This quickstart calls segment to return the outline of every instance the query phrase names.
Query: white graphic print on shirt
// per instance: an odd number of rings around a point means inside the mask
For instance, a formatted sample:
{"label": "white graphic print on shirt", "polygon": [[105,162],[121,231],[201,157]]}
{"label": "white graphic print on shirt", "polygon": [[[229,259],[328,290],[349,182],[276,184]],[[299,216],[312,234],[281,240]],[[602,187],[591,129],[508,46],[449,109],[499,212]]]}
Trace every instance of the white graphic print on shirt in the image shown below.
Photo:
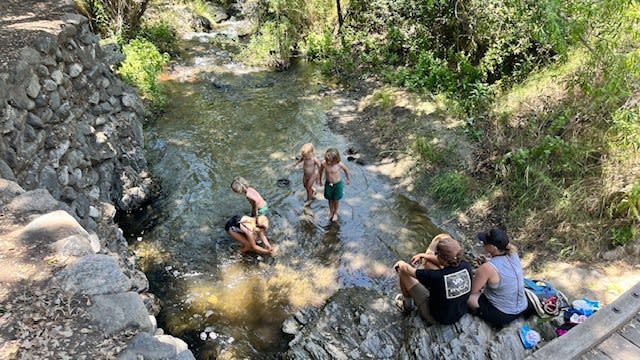
{"label": "white graphic print on shirt", "polygon": [[471,286],[471,281],[469,273],[466,269],[464,269],[457,272],[450,274],[444,276],[446,296],[447,299],[451,299],[456,298],[470,292]]}

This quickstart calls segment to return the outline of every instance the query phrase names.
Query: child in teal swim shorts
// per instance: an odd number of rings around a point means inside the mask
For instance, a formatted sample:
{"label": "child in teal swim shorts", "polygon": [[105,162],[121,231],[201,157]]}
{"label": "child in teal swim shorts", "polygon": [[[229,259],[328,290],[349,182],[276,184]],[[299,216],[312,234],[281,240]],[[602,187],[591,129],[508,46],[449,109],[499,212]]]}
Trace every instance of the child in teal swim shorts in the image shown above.
{"label": "child in teal swim shorts", "polygon": [[240,177],[235,177],[231,184],[231,188],[234,192],[239,193],[244,193],[246,198],[252,207],[251,214],[252,217],[255,217],[259,215],[266,215],[269,209],[267,203],[258,192],[257,190],[249,186],[249,184],[244,178]]}
{"label": "child in teal swim shorts", "polygon": [[337,221],[338,215],[339,200],[341,200],[343,196],[343,189],[344,185],[340,175],[340,171],[344,172],[346,180],[346,184],[350,185],[350,177],[348,169],[341,161],[339,152],[336,148],[331,148],[326,151],[320,170],[320,181],[322,181],[322,177],[325,177],[324,195],[329,204],[329,216],[331,221]]}

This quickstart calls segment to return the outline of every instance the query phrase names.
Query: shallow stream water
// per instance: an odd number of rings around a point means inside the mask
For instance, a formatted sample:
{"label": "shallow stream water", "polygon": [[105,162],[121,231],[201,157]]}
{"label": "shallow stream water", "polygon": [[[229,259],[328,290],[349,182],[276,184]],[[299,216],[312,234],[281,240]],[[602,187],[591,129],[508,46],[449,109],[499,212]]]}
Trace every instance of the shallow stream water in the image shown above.
{"label": "shallow stream water", "polygon": [[[151,283],[151,291],[161,299],[163,307],[157,321],[164,330],[187,341],[198,358],[209,359],[223,353],[239,358],[272,358],[285,349],[288,339],[281,331],[282,320],[304,306],[320,304],[339,288],[355,286],[372,287],[392,296],[397,290],[392,264],[424,249],[430,239],[440,231],[430,221],[426,210],[415,202],[395,192],[390,179],[376,173],[367,166],[345,160],[347,148],[358,148],[328,128],[326,114],[334,102],[314,66],[299,63],[284,73],[244,67],[230,61],[225,51],[194,41],[188,44],[192,57],[166,74],[164,82],[169,90],[170,102],[166,112],[161,118],[146,126],[146,155],[152,171],[162,189],[162,193],[128,231],[132,247]],[[305,192],[301,182],[302,169],[289,169],[301,145],[307,142],[314,143],[319,159],[328,147],[337,147],[350,170],[352,183],[345,187],[345,197],[340,203],[339,222],[328,221],[328,207],[319,188],[312,206],[304,208]],[[239,254],[239,245],[224,232],[224,224],[233,214],[248,214],[251,208],[243,196],[231,192],[229,186],[234,175],[246,178],[269,202],[271,227],[268,236],[276,250],[273,258]]]}

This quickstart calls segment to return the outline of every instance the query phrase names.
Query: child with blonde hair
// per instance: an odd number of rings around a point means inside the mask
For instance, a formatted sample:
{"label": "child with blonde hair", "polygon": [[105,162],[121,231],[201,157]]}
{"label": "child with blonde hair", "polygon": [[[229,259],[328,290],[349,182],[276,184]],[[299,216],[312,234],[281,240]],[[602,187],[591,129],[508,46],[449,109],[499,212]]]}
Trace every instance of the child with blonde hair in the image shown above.
{"label": "child with blonde hair", "polygon": [[231,188],[234,192],[239,193],[243,193],[250,204],[252,208],[251,213],[252,217],[259,215],[266,215],[268,211],[268,204],[258,192],[257,190],[252,187],[250,187],[248,182],[244,178],[237,176],[239,177],[235,177],[231,184]]}
{"label": "child with blonde hair", "polygon": [[340,155],[338,150],[334,148],[330,148],[325,152],[324,160],[321,164],[320,171],[320,180],[321,182],[324,175],[325,179],[324,196],[328,200],[330,213],[329,216],[331,221],[337,221],[338,215],[339,200],[341,200],[343,196],[343,182],[341,178],[340,171],[344,172],[346,179],[346,184],[350,185],[350,177],[348,169],[341,161]]}
{"label": "child with blonde hair", "polygon": [[303,185],[307,193],[307,197],[304,205],[307,206],[314,200],[315,191],[314,182],[317,182],[320,186],[319,171],[321,165],[320,161],[316,158],[313,144],[307,143],[300,148],[300,158],[293,164],[293,168],[303,162]]}

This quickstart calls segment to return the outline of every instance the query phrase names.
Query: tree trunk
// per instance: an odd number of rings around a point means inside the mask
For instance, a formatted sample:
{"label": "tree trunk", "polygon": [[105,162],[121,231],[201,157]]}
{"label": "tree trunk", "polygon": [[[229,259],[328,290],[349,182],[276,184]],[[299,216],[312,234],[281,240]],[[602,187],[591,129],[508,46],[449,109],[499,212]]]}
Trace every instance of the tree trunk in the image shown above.
{"label": "tree trunk", "polygon": [[341,5],[340,0],[336,0],[336,4],[338,19],[338,30],[339,32],[343,24],[343,18],[341,9]]}

